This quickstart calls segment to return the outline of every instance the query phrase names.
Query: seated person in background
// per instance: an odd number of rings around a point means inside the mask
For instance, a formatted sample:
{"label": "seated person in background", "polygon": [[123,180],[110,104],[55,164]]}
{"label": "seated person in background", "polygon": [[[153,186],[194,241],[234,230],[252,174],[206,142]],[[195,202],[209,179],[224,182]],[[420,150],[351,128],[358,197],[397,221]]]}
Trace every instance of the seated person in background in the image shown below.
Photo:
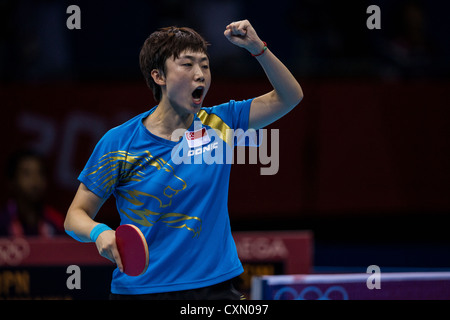
{"label": "seated person in background", "polygon": [[50,237],[56,235],[64,234],[64,216],[59,212],[45,203],[45,195],[47,187],[47,180],[44,160],[37,152],[28,151],[20,151],[12,155],[7,164],[7,173],[9,188],[11,196],[7,203],[0,210],[0,236],[37,236]]}

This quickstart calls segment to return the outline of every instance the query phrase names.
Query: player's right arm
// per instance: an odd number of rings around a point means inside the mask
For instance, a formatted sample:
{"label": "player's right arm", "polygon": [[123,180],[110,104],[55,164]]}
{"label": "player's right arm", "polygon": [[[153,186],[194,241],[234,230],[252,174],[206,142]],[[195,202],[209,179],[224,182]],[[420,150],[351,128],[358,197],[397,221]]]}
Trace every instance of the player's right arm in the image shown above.
{"label": "player's right arm", "polygon": [[[99,224],[94,219],[105,200],[101,198],[91,191],[82,183],[81,183],[68,210],[64,224],[65,231],[74,233],[82,242],[91,242],[90,235],[91,232],[94,227]],[[99,254],[115,263],[122,272],[122,266],[115,240],[115,230],[108,230],[101,233],[96,240],[96,244]]]}
{"label": "player's right arm", "polygon": [[81,182],[80,185],[76,193],[71,205],[68,210],[64,224],[65,230],[68,231],[73,231],[78,238],[84,242],[90,242],[90,232],[98,223],[93,220],[104,202],[105,201],[91,191]]}

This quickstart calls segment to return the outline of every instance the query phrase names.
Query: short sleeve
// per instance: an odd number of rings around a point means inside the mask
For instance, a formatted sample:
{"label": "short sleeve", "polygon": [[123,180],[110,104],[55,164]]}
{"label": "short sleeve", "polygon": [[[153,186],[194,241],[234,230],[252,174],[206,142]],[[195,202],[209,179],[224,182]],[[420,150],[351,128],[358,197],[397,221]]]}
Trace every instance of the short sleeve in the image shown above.
{"label": "short sleeve", "polygon": [[251,103],[253,99],[238,101],[232,100],[226,103],[215,106],[211,108],[210,113],[216,114],[219,117],[232,129],[241,129],[245,131],[248,129],[249,115]]}
{"label": "short sleeve", "polygon": [[259,146],[261,138],[258,131],[248,128],[249,124],[250,107],[253,99],[249,99],[247,100],[238,101],[232,100],[228,102],[211,108],[211,113],[215,114],[225,122],[229,128],[234,130],[234,145],[239,146]]}
{"label": "short sleeve", "polygon": [[125,157],[126,152],[118,150],[118,149],[114,140],[112,131],[108,131],[97,144],[87,163],[78,178],[79,181],[86,185],[87,188],[101,198],[106,199],[113,193],[118,183],[120,172],[120,163]]}

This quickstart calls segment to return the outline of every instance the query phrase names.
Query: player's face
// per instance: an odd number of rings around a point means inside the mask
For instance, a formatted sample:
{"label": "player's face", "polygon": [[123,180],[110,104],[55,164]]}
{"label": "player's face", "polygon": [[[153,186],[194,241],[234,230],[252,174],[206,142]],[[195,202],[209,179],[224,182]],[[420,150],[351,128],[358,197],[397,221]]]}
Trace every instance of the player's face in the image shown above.
{"label": "player's face", "polygon": [[183,51],[177,59],[169,58],[166,62],[166,97],[169,101],[171,105],[175,108],[188,113],[197,113],[201,107],[211,82],[211,76],[208,57],[202,52]]}

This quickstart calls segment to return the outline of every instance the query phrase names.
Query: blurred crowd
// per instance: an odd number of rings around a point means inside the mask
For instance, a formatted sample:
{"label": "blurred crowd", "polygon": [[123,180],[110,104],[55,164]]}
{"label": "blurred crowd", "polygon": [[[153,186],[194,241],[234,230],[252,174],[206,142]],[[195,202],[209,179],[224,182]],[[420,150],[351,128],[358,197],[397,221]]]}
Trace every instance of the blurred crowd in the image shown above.
{"label": "blurred crowd", "polygon": [[[258,66],[249,62],[234,46],[229,45],[223,35],[224,27],[234,20],[248,18],[259,34],[277,54],[298,76],[314,78],[319,77],[359,77],[391,80],[417,78],[447,78],[450,74],[450,47],[447,34],[449,23],[445,16],[450,4],[442,1],[397,0],[363,1],[303,0],[249,0],[245,1],[235,0],[176,0],[154,1],[135,0],[123,2],[95,1],[28,0],[0,0],[0,79],[1,83],[60,81],[111,80],[140,80],[141,76],[138,64],[138,53],[143,42],[150,33],[158,28],[170,25],[187,26],[195,28],[211,43],[210,50],[213,72],[215,77],[250,76],[259,71]],[[75,3],[81,8],[81,30],[68,30],[66,26],[66,7]],[[370,4],[377,4],[381,10],[381,30],[368,30],[366,26],[367,15],[366,10]]]}

